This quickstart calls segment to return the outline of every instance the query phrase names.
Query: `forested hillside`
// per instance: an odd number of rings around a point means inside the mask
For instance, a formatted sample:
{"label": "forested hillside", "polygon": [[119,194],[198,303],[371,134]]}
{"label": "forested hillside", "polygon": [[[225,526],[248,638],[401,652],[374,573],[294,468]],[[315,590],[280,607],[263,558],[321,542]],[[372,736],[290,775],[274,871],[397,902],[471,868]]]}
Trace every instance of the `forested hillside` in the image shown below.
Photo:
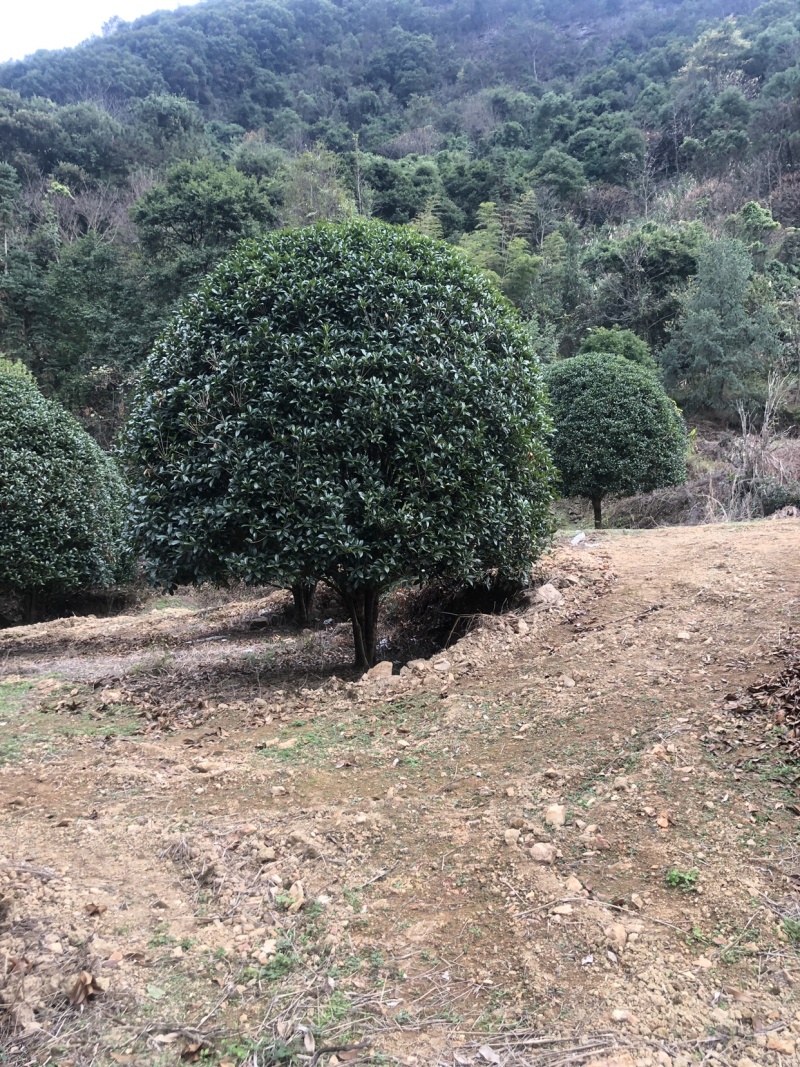
{"label": "forested hillside", "polygon": [[[71,408],[105,445],[119,426],[132,376],[176,305],[235,242],[265,229],[363,213],[448,239],[496,277],[505,294],[521,308],[544,360],[568,356],[597,342],[597,328],[631,330],[662,367],[668,388],[687,410],[726,416],[742,398],[756,404],[771,370],[788,373],[800,366],[800,10],[795,0],[698,0],[652,4],[629,0],[210,0],[195,7],[105,26],[104,35],[72,50],[45,52],[0,67],[0,351],[25,360],[45,390]],[[631,347],[635,337],[602,333],[605,346]]]}

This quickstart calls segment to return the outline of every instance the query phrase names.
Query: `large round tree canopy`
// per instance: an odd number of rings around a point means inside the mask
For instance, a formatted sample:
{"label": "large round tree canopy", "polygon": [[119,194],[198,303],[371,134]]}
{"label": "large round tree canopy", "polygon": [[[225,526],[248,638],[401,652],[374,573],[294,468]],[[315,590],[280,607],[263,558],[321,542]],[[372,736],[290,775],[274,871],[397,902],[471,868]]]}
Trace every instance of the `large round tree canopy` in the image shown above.
{"label": "large round tree canopy", "polygon": [[29,372],[23,366],[0,359],[0,588],[20,593],[37,594],[111,584],[119,578],[121,533],[124,520],[125,494],[123,483],[113,462],[66,411],[42,396]]}
{"label": "large round tree canopy", "polygon": [[620,355],[589,353],[556,362],[548,367],[546,376],[555,426],[553,449],[564,495],[589,497],[595,505],[595,521],[600,523],[600,503],[606,495],[628,495],[683,483],[686,478],[686,428],[680,412],[652,371]]}
{"label": "large round tree canopy", "polygon": [[167,584],[236,578],[249,582],[290,584],[325,579],[345,593],[446,574],[477,580],[493,569],[524,575],[548,538],[552,472],[547,445],[548,428],[537,363],[511,305],[453,249],[410,230],[361,221],[278,232],[244,244],[208,277],[158,342],[149,358],[126,432],[126,452],[134,487],[135,527],[153,578]]}

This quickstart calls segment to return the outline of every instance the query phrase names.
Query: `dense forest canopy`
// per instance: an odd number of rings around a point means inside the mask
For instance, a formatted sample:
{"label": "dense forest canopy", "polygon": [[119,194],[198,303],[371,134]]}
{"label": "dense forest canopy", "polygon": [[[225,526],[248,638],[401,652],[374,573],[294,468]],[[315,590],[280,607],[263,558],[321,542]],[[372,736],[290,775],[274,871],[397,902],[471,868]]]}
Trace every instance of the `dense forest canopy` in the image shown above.
{"label": "dense forest canopy", "polygon": [[[102,36],[73,49],[45,52],[0,67],[0,350],[25,361],[45,391],[69,406],[102,441],[109,442],[121,420],[133,375],[176,306],[238,240],[276,227],[363,214],[419,229],[457,244],[517,304],[544,359],[570,357],[596,328],[627,329],[649,346],[674,396],[689,409],[729,413],[742,398],[757,398],[770,369],[796,370],[800,359],[800,10],[795,0],[695,0],[654,4],[626,0],[209,0],[194,7],[107,25]],[[714,343],[699,344],[698,323]]]}

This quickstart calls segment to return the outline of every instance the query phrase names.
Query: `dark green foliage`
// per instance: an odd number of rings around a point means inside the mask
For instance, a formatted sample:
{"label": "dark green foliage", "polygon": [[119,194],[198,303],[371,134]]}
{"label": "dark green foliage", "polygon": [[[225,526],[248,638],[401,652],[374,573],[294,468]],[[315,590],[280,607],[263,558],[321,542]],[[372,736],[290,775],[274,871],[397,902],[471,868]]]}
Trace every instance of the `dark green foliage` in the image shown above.
{"label": "dark green foliage", "polygon": [[554,425],[553,455],[564,495],[586,497],[593,502],[596,526],[601,526],[601,503],[606,495],[629,495],[683,483],[686,477],[686,429],[680,413],[651,371],[618,355],[591,353],[550,364],[545,371],[545,380],[550,395]]}
{"label": "dark green foliage", "polygon": [[546,437],[548,429],[535,357],[512,310],[459,253],[408,230],[357,222],[280,232],[244,245],[213,272],[158,342],[148,362],[124,438],[134,497],[134,528],[152,579],[164,583],[236,580],[290,586],[325,581],[339,591],[352,614],[359,666],[368,666],[374,657],[378,597],[391,583],[449,577],[478,582],[494,570],[521,579],[548,539],[551,469]]}
{"label": "dark green foliage", "polygon": [[229,166],[222,167],[208,160],[194,162],[180,162],[169,169],[163,183],[156,185],[137,201],[131,213],[144,251],[156,264],[155,279],[160,291],[174,297],[181,295],[224,256],[226,251],[243,237],[254,236],[276,217],[264,183]]}
{"label": "dark green foliage", "polygon": [[590,321],[597,324],[617,325],[629,329],[646,338],[651,345],[660,347],[668,339],[670,326],[680,311],[680,290],[696,272],[698,258],[709,237],[700,223],[685,224],[673,228],[647,222],[625,237],[598,242],[588,258],[587,268],[597,278]]}
{"label": "dark green foliage", "polygon": [[81,428],[72,416],[42,396],[29,373],[20,365],[0,359],[0,590],[23,595],[27,621],[33,621],[48,595],[115,583],[123,574],[124,557],[120,546],[125,504],[124,486],[113,462]]}
{"label": "dark green foliage", "polygon": [[724,238],[711,243],[700,256],[696,281],[685,301],[684,315],[677,331],[660,356],[668,382],[687,406],[697,410],[724,413],[735,410],[737,402],[748,396],[748,380],[757,375],[763,378],[781,350],[777,329],[767,308],[759,303],[752,286],[753,261],[743,244],[736,240]]}
{"label": "dark green foliage", "polygon": [[[554,338],[560,355],[573,355],[591,327],[621,327],[645,340],[658,360],[687,313],[686,296],[704,243],[724,232],[743,241],[755,264],[748,302],[780,320],[785,366],[797,366],[800,306],[800,180],[800,9],[796,3],[705,0],[558,0],[207,0],[172,12],[158,12],[73,48],[0,65],[0,158],[16,175],[0,169],[0,347],[31,366],[43,387],[64,402],[108,441],[124,412],[117,395],[134,361],[197,283],[240,239],[279,226],[372,215],[386,222],[411,224],[463,247],[474,263],[490,270],[523,314]],[[102,300],[95,285],[46,280],[62,261],[101,260],[88,247],[71,260],[67,249],[90,236],[113,246],[112,299]],[[482,204],[493,204],[502,232],[499,244],[488,229]],[[109,367],[108,387],[77,381]],[[122,279],[133,296],[125,305],[117,280]],[[63,339],[53,329],[75,316]]]}
{"label": "dark green foliage", "polygon": [[605,353],[619,356],[652,370],[656,370],[656,364],[652,357],[649,345],[630,330],[623,330],[616,326],[610,329],[603,327],[593,328],[580,344],[580,353]]}

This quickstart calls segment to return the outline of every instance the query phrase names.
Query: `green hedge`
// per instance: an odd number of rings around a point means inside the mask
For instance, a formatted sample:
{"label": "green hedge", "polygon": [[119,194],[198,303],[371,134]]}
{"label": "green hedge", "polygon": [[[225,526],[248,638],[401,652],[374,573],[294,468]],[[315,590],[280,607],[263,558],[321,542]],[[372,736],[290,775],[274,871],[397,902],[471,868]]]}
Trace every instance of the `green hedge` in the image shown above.
{"label": "green hedge", "polygon": [[115,584],[124,566],[121,540],[125,508],[125,487],[114,463],[67,412],[43,397],[26,368],[0,358],[0,589],[24,596],[27,620],[35,616],[48,594]]}

